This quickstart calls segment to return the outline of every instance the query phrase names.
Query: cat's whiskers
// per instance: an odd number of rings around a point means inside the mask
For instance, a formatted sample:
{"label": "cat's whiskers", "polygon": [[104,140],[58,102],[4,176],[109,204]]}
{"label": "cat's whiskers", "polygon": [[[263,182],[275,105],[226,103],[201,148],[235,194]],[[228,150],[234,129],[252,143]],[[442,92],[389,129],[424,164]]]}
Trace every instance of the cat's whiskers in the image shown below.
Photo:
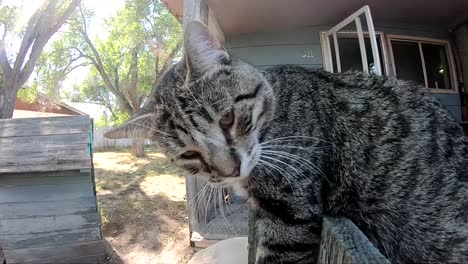
{"label": "cat's whiskers", "polygon": [[186,80],[186,78],[183,78],[180,73],[177,73],[182,81],[183,81],[183,86],[181,87],[185,87],[190,93],[192,97],[198,105],[199,106],[201,106],[200,102],[197,100],[189,86]]}
{"label": "cat's whiskers", "polygon": [[301,172],[291,165],[285,162],[273,157],[266,155],[262,155],[262,157],[268,159],[282,164],[288,167],[293,170],[299,175],[301,175],[305,177],[305,175]]}
{"label": "cat's whiskers", "polygon": [[272,155],[279,158],[283,158],[287,160],[290,160],[306,167],[312,171],[319,174],[325,180],[329,182],[328,177],[321,171],[319,167],[308,160],[305,159],[299,156],[286,152],[282,151],[268,150],[262,150],[263,153],[267,154]]}
{"label": "cat's whiskers", "polygon": [[304,147],[295,146],[289,145],[264,145],[266,146],[261,146],[261,149],[266,149],[264,150],[271,149],[297,149],[305,151],[309,151],[313,149],[323,149],[323,147],[316,146]]}
{"label": "cat's whiskers", "polygon": [[[293,175],[290,173],[281,168],[280,167],[273,164],[271,162],[260,159],[259,160],[259,165],[264,165],[269,167],[276,171],[281,175],[283,176],[283,177],[291,188],[293,188],[293,186],[289,178],[289,177],[293,178]],[[264,168],[266,168],[265,166]]]}
{"label": "cat's whiskers", "polygon": [[221,215],[221,219],[222,218],[227,229],[229,233],[233,233],[231,226],[227,220],[224,210],[224,204],[223,193],[223,189],[222,187],[218,187],[218,204]]}
{"label": "cat's whiskers", "polygon": [[193,197],[191,201],[190,200],[188,206],[193,205],[195,205],[198,200],[199,200],[201,196],[202,197],[204,192],[205,192],[209,185],[207,184],[205,184],[199,192]]}
{"label": "cat's whiskers", "polygon": [[203,208],[202,205],[203,205],[202,201],[206,201],[203,199],[206,199],[206,195],[207,191],[211,189],[211,186],[207,184],[202,188],[202,190],[196,195],[199,195],[194,204],[194,206],[197,210],[198,214],[199,214],[204,211],[200,210],[200,207]]}
{"label": "cat's whiskers", "polygon": [[207,200],[205,200],[205,212],[204,216],[205,220],[205,224],[208,223],[207,214],[208,216],[208,208],[210,207],[211,203],[211,197],[214,189],[213,186],[210,185],[210,190]]}
{"label": "cat's whiskers", "polygon": [[314,137],[306,136],[288,136],[286,137],[280,137],[268,140],[261,143],[258,145],[265,145],[271,142],[284,141],[292,141],[309,140],[314,140],[324,142],[332,145],[333,147],[334,145],[332,142],[322,139]]}
{"label": "cat's whiskers", "polygon": [[166,136],[172,136],[168,134],[159,130],[153,128],[145,125],[136,123],[136,125],[149,129],[152,131],[159,133]]}
{"label": "cat's whiskers", "polygon": [[211,107],[212,106],[228,100],[230,100],[230,98],[223,98],[209,105]]}

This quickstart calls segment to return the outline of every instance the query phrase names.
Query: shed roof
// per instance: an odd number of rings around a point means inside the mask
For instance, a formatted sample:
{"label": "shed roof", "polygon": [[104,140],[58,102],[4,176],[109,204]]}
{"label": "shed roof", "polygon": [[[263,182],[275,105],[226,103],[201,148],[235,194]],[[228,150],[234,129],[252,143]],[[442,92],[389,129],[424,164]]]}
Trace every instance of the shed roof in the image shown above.
{"label": "shed roof", "polygon": [[15,105],[15,110],[13,116],[13,118],[40,117],[58,116],[77,115],[87,115],[77,109],[57,100],[51,98],[45,94],[39,93],[33,101],[29,102],[20,98],[16,98]]}

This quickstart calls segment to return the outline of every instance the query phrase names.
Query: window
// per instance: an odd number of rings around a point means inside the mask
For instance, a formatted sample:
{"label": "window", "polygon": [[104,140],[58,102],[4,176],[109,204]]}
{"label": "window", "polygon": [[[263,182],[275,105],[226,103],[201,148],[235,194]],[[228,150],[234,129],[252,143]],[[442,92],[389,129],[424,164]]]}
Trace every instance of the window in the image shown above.
{"label": "window", "polygon": [[[340,61],[341,63],[341,72],[352,71],[360,71],[363,69],[360,49],[358,37],[356,33],[343,33],[339,32],[337,35],[338,41]],[[368,68],[370,72],[375,72],[375,68],[372,53],[371,45],[369,35],[365,33],[364,38],[365,47],[367,58],[368,64]],[[384,69],[384,61],[381,54],[384,54],[381,39],[382,35],[379,33],[376,34],[377,40],[377,45],[379,48],[379,55],[380,59],[381,69]],[[331,53],[332,57],[332,61],[334,69],[337,69],[336,62],[336,57],[335,52]],[[333,40],[330,44],[333,51],[335,50]]]}
{"label": "window", "polygon": [[388,36],[391,56],[393,62],[392,66],[396,77],[400,79],[413,81],[433,90],[437,92],[455,92],[455,76],[453,70],[453,63],[451,57],[450,48],[447,41],[401,36]]}

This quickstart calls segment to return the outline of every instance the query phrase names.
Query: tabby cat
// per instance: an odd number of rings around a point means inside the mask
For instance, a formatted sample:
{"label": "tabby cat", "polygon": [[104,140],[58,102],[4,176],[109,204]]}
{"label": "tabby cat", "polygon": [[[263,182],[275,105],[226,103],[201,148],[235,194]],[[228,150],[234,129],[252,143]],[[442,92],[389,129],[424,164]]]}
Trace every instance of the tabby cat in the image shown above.
{"label": "tabby cat", "polygon": [[249,263],[316,263],[318,258],[322,219],[323,215],[347,217],[352,220],[392,263],[468,263],[468,138],[463,136],[461,128],[444,108],[420,86],[394,79],[359,73],[333,74],[320,70],[289,66],[281,66],[263,71],[230,56],[202,23],[194,21],[187,24],[184,42],[185,59],[167,71],[158,86],[150,104],[141,114],[106,135],[110,138],[136,137],[153,139],[173,162],[191,174],[206,177],[212,185],[231,187],[244,196],[251,207],[249,245]]}

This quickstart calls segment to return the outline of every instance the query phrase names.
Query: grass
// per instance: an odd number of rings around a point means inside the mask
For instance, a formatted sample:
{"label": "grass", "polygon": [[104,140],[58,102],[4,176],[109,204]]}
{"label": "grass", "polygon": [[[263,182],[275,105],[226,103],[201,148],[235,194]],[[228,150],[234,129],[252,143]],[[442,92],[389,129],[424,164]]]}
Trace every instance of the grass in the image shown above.
{"label": "grass", "polygon": [[134,158],[126,151],[99,152],[94,154],[96,186],[100,210],[103,221],[102,231],[113,253],[108,263],[186,263],[190,256],[189,237],[188,225],[186,219],[185,182],[180,171],[168,162],[164,155],[156,150],[149,151],[146,158]]}

